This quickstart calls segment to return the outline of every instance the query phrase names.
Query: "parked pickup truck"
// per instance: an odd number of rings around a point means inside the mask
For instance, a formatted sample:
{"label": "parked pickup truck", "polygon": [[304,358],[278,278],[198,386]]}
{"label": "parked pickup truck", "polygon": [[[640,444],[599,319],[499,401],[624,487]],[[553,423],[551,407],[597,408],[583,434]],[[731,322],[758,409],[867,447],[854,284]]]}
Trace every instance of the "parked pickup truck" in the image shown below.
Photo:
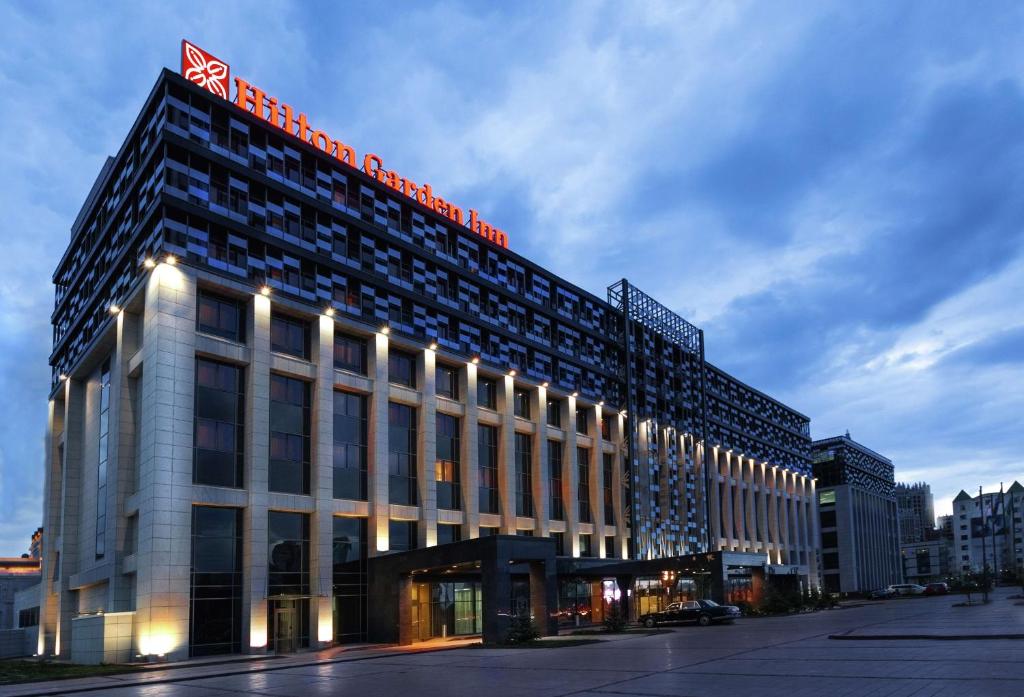
{"label": "parked pickup truck", "polygon": [[729,622],[739,617],[741,613],[738,607],[732,606],[722,606],[711,600],[704,599],[671,603],[665,610],[645,614],[638,619],[644,626],[651,628],[662,623],[685,622],[695,622],[701,626],[707,626],[715,622]]}

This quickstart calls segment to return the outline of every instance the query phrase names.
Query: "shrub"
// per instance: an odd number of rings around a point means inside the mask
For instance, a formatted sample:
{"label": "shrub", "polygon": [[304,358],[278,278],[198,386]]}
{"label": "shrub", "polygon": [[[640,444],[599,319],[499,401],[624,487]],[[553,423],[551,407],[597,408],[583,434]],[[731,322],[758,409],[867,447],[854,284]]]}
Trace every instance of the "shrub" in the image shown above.
{"label": "shrub", "polygon": [[610,633],[620,633],[626,630],[627,623],[619,601],[612,601],[610,604],[604,620],[604,628]]}
{"label": "shrub", "polygon": [[522,613],[513,617],[505,637],[505,643],[510,644],[521,644],[531,642],[540,637],[540,633],[531,616],[527,613]]}

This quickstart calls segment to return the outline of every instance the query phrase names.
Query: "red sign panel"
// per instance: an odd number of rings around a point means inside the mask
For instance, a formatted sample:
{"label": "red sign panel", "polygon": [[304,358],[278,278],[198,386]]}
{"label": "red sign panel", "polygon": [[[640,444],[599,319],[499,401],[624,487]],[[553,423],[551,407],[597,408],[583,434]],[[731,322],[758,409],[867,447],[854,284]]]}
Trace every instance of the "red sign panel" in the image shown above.
{"label": "red sign panel", "polygon": [[229,83],[229,66],[224,62],[184,39],[182,45],[181,74],[187,79],[206,89],[212,93],[226,100],[230,100]]}

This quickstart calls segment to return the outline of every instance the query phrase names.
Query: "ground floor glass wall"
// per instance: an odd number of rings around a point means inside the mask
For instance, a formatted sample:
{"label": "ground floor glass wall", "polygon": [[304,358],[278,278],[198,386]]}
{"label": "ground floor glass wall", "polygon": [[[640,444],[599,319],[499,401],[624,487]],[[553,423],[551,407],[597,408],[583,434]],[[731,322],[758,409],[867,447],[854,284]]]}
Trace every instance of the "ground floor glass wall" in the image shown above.
{"label": "ground floor glass wall", "polygon": [[415,641],[423,641],[434,638],[480,634],[482,630],[482,603],[481,584],[477,582],[412,583],[412,633]]}

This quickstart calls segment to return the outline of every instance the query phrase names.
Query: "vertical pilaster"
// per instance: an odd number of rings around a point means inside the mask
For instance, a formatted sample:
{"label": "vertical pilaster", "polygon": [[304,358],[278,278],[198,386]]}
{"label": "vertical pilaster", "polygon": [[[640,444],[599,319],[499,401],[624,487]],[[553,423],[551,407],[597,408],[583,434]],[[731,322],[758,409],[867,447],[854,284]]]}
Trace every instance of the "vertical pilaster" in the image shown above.
{"label": "vertical pilaster", "polygon": [[368,433],[369,449],[368,474],[368,493],[370,509],[370,518],[368,522],[368,552],[371,556],[389,550],[389,473],[388,440],[389,396],[388,359],[389,343],[388,336],[377,332],[370,341],[368,370],[373,379],[373,389],[369,405]]}
{"label": "vertical pilaster", "polygon": [[69,380],[65,380],[59,392],[49,400],[45,452],[44,506],[43,529],[55,532],[44,538],[43,552],[41,561],[40,608],[37,652],[40,656],[55,653],[55,639],[58,631],[61,581],[55,580],[61,546],[63,471],[63,438],[65,427],[65,406]]}
{"label": "vertical pilaster", "polygon": [[70,656],[71,621],[77,610],[75,594],[68,589],[68,578],[79,571],[79,540],[80,502],[83,484],[82,475],[86,384],[78,380],[68,379],[65,383],[64,410],[64,442],[60,509],[62,513],[60,518],[59,553],[58,621],[55,653]]}
{"label": "vertical pilaster", "polygon": [[[133,576],[122,575],[122,561],[127,551],[125,547],[128,521],[124,514],[124,500],[135,490],[136,416],[137,401],[133,399],[133,381],[128,377],[129,360],[138,348],[139,316],[123,311],[116,317],[116,347],[111,359],[111,384],[110,388],[108,452],[106,491],[106,542],[107,558],[115,560],[114,570],[108,585],[108,603],[105,607],[114,612],[131,611]],[[175,370],[182,377],[183,370]],[[181,446],[191,447],[190,443]]]}
{"label": "vertical pilaster", "polygon": [[418,547],[436,546],[437,530],[436,463],[436,358],[434,350],[426,349],[419,352],[417,363],[417,382],[422,398],[418,416],[417,441],[417,480],[420,518],[418,528]]}
{"label": "vertical pilaster", "polygon": [[603,470],[602,421],[603,412],[601,406],[596,405],[588,411],[588,428],[592,436],[593,445],[590,452],[589,480],[589,493],[593,524],[592,547],[597,549],[597,557],[605,558],[604,539]]}
{"label": "vertical pilaster", "polygon": [[719,464],[719,452],[717,446],[712,448],[711,461],[712,465],[707,473],[710,483],[709,490],[711,494],[711,499],[709,508],[710,522],[710,533],[712,541],[712,551],[720,546],[723,535],[721,527],[721,509],[720,482],[721,476]]}
{"label": "vertical pilaster", "polygon": [[320,647],[330,646],[334,638],[333,615],[333,461],[334,351],[334,319],[322,314],[314,325],[314,355],[317,379],[314,386],[313,441],[315,445],[313,475],[311,491],[316,500],[313,529],[311,570],[318,583],[318,597],[311,601],[312,625],[317,631],[311,638]]}
{"label": "vertical pilaster", "polygon": [[498,441],[499,494],[501,506],[501,534],[516,534],[516,495],[515,458],[514,382],[512,377],[506,375],[496,382],[498,394],[497,405],[502,424],[499,432]]}
{"label": "vertical pilaster", "polygon": [[616,535],[616,548],[619,558],[626,558],[628,547],[628,533],[629,521],[625,511],[629,503],[624,496],[625,481],[624,462],[626,417],[620,414],[612,419],[612,440],[616,447],[615,462],[613,469],[612,495],[615,515]]}
{"label": "vertical pilaster", "polygon": [[534,502],[535,536],[548,537],[550,530],[550,481],[548,461],[547,418],[547,406],[546,387],[539,386],[531,393],[531,415],[535,428],[532,451],[532,490]]}
{"label": "vertical pilaster", "polygon": [[477,381],[477,365],[468,362],[459,373],[460,390],[465,408],[465,415],[461,422],[460,445],[460,475],[464,516],[463,537],[469,539],[476,539],[479,535],[479,475]]}
{"label": "vertical pilaster", "polygon": [[561,421],[565,430],[565,438],[563,444],[563,460],[562,481],[566,528],[565,538],[567,542],[566,552],[577,558],[580,554],[579,536],[580,532],[578,498],[578,482],[576,422],[576,398],[570,394],[563,402],[563,411]]}

